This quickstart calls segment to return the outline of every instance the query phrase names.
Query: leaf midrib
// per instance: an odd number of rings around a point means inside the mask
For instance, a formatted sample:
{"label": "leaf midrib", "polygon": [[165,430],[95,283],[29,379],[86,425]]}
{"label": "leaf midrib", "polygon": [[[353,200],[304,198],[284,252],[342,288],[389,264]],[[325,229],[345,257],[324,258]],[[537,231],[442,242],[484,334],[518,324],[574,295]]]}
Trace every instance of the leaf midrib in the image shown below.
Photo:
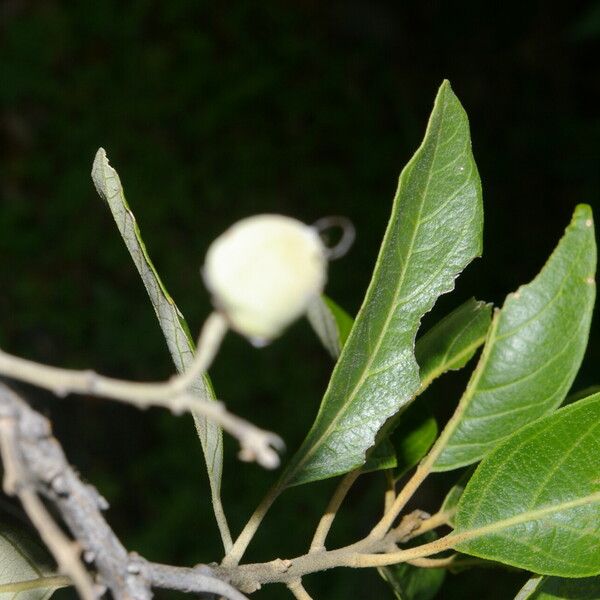
{"label": "leaf midrib", "polygon": [[0,533],[0,537],[4,538],[16,552],[28,565],[37,575],[41,577],[45,575],[42,569],[29,557],[15,540],[11,534],[5,531]]}
{"label": "leaf midrib", "polygon": [[[551,514],[564,511],[584,505],[592,505],[596,503],[600,503],[600,491],[579,498],[558,504],[545,507],[532,511],[527,511],[506,519],[473,529],[461,530],[457,527],[458,533],[449,534],[449,538],[455,539],[454,545],[513,527],[529,521],[534,521]],[[557,522],[556,527],[560,526]]]}
{"label": "leaf midrib", "polygon": [[[558,360],[570,347],[575,340],[580,342],[579,336],[581,332],[582,326],[586,324],[586,319],[587,315],[585,311],[581,311],[581,317],[577,325],[573,332],[563,343],[559,350],[548,360],[544,362],[534,370],[526,373],[526,374],[510,381],[483,388],[479,387],[477,390],[478,393],[492,393],[521,383],[530,379],[534,378],[541,372]],[[571,357],[572,360],[577,357]]]}
{"label": "leaf midrib", "polygon": [[[471,404],[477,392],[483,392],[487,389],[479,389],[479,383],[486,370],[493,349],[498,341],[515,334],[526,324],[535,320],[562,294],[567,280],[572,273],[572,265],[576,263],[586,245],[582,243],[576,254],[576,258],[563,276],[556,294],[546,302],[540,311],[520,325],[513,331],[501,335],[497,333],[506,305],[497,314],[492,322],[480,362],[476,368],[473,385],[469,384],[457,409],[457,421],[447,423],[451,426],[445,438],[445,442],[439,453],[440,458],[445,451],[457,445],[449,443],[464,415]],[[540,280],[542,272],[526,286],[531,288]],[[541,368],[545,368],[551,361],[547,361]],[[504,385],[508,386],[519,382],[510,382]],[[579,323],[578,330],[584,320],[583,318]],[[558,252],[558,248],[553,252],[553,256]],[[445,467],[450,466],[445,463],[441,463]],[[590,300],[586,300],[587,307]],[[492,391],[497,388],[491,388]]]}
{"label": "leaf midrib", "polygon": [[[530,436],[524,436],[522,440],[515,446],[509,452],[504,458],[504,464],[507,464],[510,459],[527,445],[532,443],[541,436],[547,435],[548,431],[541,427]],[[500,469],[496,469],[487,482],[484,489],[478,495],[477,501],[470,515],[469,523],[472,523],[477,517],[482,503],[484,499],[484,493],[492,487],[497,478],[504,474]],[[576,414],[580,411],[586,409],[586,404],[578,406],[574,405],[573,407],[568,409],[572,414]],[[574,446],[575,448],[580,446],[580,439]],[[593,422],[594,427],[598,424]]]}
{"label": "leaf midrib", "polygon": [[[312,456],[318,446],[326,436],[335,430],[334,426],[348,409],[356,395],[363,386],[369,375],[370,367],[378,353],[384,338],[387,329],[394,313],[399,294],[404,282],[408,266],[408,259],[411,255],[417,233],[421,226],[421,216],[426,196],[428,192],[433,172],[433,168],[439,146],[439,140],[443,127],[444,117],[448,103],[444,94],[444,100],[441,111],[438,128],[435,133],[436,137],[431,163],[432,167],[429,171],[426,184],[420,196],[417,224],[413,229],[408,251],[406,255],[407,259],[403,263],[399,281],[394,292],[394,297],[377,341],[376,348],[372,351],[359,379],[347,401],[329,425],[306,452],[303,457],[287,475],[280,485],[284,486],[292,477]],[[424,147],[424,142],[407,166],[411,173],[414,163],[419,155],[419,151]],[[375,268],[379,269],[379,260]],[[428,131],[423,139],[427,139]]]}

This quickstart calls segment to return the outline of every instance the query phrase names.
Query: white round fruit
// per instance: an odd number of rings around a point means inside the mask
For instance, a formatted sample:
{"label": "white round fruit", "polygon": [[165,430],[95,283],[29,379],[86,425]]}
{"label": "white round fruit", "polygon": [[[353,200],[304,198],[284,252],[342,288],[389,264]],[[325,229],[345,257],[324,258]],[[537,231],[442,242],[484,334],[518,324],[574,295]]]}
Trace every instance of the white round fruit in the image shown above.
{"label": "white round fruit", "polygon": [[313,228],[293,218],[267,214],[244,219],[233,225],[213,242],[207,253],[203,270],[204,281],[212,295],[215,307],[225,315],[231,328],[248,337],[254,344],[261,345],[267,343],[277,336],[291,323],[306,312],[310,302],[322,292],[326,281],[327,263],[326,249],[317,231]]}

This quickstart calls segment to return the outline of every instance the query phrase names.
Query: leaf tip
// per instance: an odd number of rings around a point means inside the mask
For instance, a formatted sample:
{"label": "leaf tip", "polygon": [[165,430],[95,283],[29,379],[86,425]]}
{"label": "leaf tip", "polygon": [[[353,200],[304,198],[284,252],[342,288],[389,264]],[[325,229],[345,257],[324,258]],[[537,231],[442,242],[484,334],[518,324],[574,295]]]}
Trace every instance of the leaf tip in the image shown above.
{"label": "leaf tip", "polygon": [[587,204],[578,204],[575,209],[573,216],[572,222],[575,226],[583,228],[593,228],[594,224],[593,217],[593,212],[591,206]]}
{"label": "leaf tip", "polygon": [[91,175],[96,191],[103,200],[108,201],[107,196],[109,195],[107,187],[107,174],[117,175],[116,174],[110,165],[105,149],[103,147],[99,147],[95,155],[92,167]]}

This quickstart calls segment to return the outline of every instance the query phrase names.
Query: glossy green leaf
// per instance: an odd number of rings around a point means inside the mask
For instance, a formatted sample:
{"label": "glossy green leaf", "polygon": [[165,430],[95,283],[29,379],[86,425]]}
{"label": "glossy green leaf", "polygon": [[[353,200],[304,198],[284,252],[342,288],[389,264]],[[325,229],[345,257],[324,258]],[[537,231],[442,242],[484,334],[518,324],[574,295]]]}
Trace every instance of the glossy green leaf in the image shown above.
{"label": "glossy green leaf", "polygon": [[397,460],[397,466],[394,476],[398,480],[424,457],[437,437],[438,433],[437,422],[427,407],[420,402],[414,402],[402,414],[398,425],[391,436],[391,443],[396,452]]}
{"label": "glossy green leaf", "polygon": [[354,322],[351,316],[337,304],[327,296],[321,296],[313,301],[308,307],[307,317],[311,325],[325,348],[336,361],[346,341]]}
{"label": "glossy green leaf", "polygon": [[418,368],[414,355],[414,340],[422,316],[430,310],[438,296],[453,289],[455,278],[481,250],[482,214],[480,182],[472,155],[467,116],[447,81],[439,90],[423,143],[402,172],[389,223],[365,300],[335,368],[316,419],[301,447],[292,459],[282,477],[280,486],[293,485],[334,476],[356,468],[364,463],[366,450],[373,445],[377,433],[385,421],[413,398],[420,385]]}
{"label": "glossy green leaf", "polygon": [[63,587],[67,584],[59,578],[54,576],[54,572],[51,566],[53,561],[47,551],[22,527],[16,527],[5,522],[0,522],[0,600],[45,600],[50,597],[57,588]]}
{"label": "glossy green leaf", "polygon": [[[416,341],[415,355],[420,368],[421,384],[420,392],[424,391],[433,380],[449,370],[455,370],[464,367],[484,341],[491,321],[491,305],[471,298],[441,320]],[[367,461],[362,470],[366,472],[396,467],[395,477],[399,478],[419,462],[430,448],[438,434],[437,423],[425,406],[411,404],[407,409],[396,415],[395,421],[386,425],[387,429],[394,430],[392,443],[385,434],[367,454]],[[313,303],[308,314],[309,320],[326,348],[336,359],[340,336],[344,342],[353,324],[352,318],[329,298],[324,296]]]}
{"label": "glossy green leaf", "polygon": [[585,577],[600,574],[600,393],[570,405],[519,430],[493,451],[483,460],[470,480],[459,502],[455,519],[456,549],[467,554],[512,565],[539,574],[566,577]]}
{"label": "glossy green leaf", "polygon": [[[423,393],[433,380],[448,371],[464,367],[484,341],[491,321],[491,305],[470,299],[442,319],[417,340],[415,348],[415,355],[420,368],[421,385],[417,393]],[[378,434],[375,446],[368,451],[367,462],[371,453],[377,451],[381,458],[383,450],[379,445],[392,434],[394,440],[392,445],[387,445],[388,449],[398,448],[396,479],[400,477],[417,463],[429,449],[437,436],[438,431],[437,424],[426,407],[419,403],[409,405],[386,422]]]}
{"label": "glossy green leaf", "polygon": [[[104,149],[100,148],[96,155],[92,170],[92,178],[98,194],[106,201],[150,298],[173,360],[178,371],[183,372],[192,360],[194,352],[194,344],[184,317],[165,288],[150,258],[141,236],[135,217],[128,204],[117,172],[110,165]],[[220,494],[222,470],[222,429],[201,415],[194,415],[195,424],[202,446],[207,466],[213,497]],[[208,377],[198,378],[192,389],[205,398],[215,399]]]}
{"label": "glossy green leaf", "polygon": [[572,579],[556,577],[537,576],[530,579],[519,592],[514,600],[600,600],[600,576]]}
{"label": "glossy green leaf", "polygon": [[[433,600],[437,595],[444,581],[446,572],[444,568],[420,568],[404,563],[378,568],[379,573],[392,589],[396,600]],[[414,539],[410,545],[418,545],[433,541],[438,538],[434,532],[430,532]]]}
{"label": "glossy green leaf", "polygon": [[437,471],[449,470],[478,461],[504,438],[520,427],[556,409],[564,399],[579,368],[586,347],[595,297],[594,277],[596,262],[596,250],[591,209],[584,204],[576,208],[572,221],[556,249],[538,276],[529,284],[508,296],[502,309],[495,316],[479,363],[460,402],[456,418],[451,421],[442,436],[447,441],[434,466]]}
{"label": "glossy green leaf", "polygon": [[[354,322],[348,313],[327,296],[323,295],[310,304],[307,315],[308,319],[323,345],[333,358],[337,360]],[[384,439],[381,443],[377,444],[368,455],[365,463],[361,469],[363,473],[395,468],[397,464],[396,452],[393,445],[388,439]]]}
{"label": "glossy green leaf", "polygon": [[456,370],[465,366],[485,340],[491,321],[492,305],[474,299],[470,299],[449,314],[430,329],[418,340],[415,349],[416,358],[420,368],[421,384],[422,389],[426,388],[433,380],[449,370]]}

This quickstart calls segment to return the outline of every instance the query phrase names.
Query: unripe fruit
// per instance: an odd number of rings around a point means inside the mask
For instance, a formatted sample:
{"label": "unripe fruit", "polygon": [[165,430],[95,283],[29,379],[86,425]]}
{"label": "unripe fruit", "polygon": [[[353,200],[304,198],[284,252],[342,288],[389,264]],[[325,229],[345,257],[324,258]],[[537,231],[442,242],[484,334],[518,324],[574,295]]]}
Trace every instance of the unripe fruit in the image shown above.
{"label": "unripe fruit", "polygon": [[231,328],[246,336],[256,345],[264,345],[276,337],[291,323],[305,313],[310,302],[322,292],[326,281],[327,263],[327,252],[317,230],[293,218],[268,214],[246,218],[233,225],[213,242],[208,251],[203,269],[204,282],[212,295],[215,307],[225,315]]}

